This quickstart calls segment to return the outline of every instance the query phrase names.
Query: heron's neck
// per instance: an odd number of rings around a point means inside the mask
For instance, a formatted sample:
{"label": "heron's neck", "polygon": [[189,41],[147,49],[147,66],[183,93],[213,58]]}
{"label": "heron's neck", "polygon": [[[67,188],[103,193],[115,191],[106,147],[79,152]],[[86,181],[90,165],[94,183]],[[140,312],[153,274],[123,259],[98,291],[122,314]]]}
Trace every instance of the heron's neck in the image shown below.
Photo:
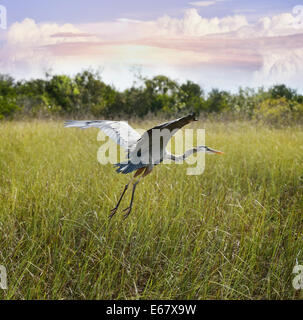
{"label": "heron's neck", "polygon": [[167,154],[167,157],[168,159],[176,162],[183,161],[187,158],[193,154],[197,153],[197,148],[194,148],[187,150],[184,154],[179,156],[172,154]]}

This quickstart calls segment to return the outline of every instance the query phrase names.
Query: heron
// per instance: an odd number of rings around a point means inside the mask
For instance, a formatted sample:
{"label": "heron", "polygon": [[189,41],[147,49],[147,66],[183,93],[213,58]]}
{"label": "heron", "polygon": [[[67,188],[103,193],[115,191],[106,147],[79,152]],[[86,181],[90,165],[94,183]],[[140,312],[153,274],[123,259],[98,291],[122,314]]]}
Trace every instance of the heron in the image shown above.
{"label": "heron", "polygon": [[[182,161],[188,157],[198,152],[203,152],[207,154],[223,154],[223,152],[204,146],[199,146],[189,149],[182,155],[177,156],[168,152],[166,148],[169,141],[178,130],[190,123],[197,120],[195,114],[192,113],[186,116],[160,124],[144,132],[142,136],[125,121],[94,120],[88,121],[81,121],[69,120],[65,122],[64,127],[77,127],[83,129],[94,127],[101,130],[119,145],[124,148],[127,153],[127,160],[113,165],[116,167],[116,172],[123,174],[129,174],[134,172],[133,178],[125,185],[116,205],[111,211],[109,218],[111,218],[115,215],[126,192],[130,184],[133,184],[131,198],[129,206],[123,210],[124,214],[124,220],[128,217],[132,210],[135,192],[137,186],[141,179],[150,174],[155,166],[166,160],[171,160],[175,162]],[[158,133],[160,139],[153,139],[154,132]]]}

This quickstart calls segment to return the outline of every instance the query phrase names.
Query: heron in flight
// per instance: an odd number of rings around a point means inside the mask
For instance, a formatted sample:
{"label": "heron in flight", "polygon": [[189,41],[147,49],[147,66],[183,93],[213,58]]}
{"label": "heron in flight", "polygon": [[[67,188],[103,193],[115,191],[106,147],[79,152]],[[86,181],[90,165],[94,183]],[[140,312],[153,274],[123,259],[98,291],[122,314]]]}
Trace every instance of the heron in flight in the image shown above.
{"label": "heron in flight", "polygon": [[[124,219],[128,217],[132,209],[135,191],[140,180],[150,174],[154,166],[159,164],[164,160],[171,160],[176,162],[184,160],[191,155],[200,152],[211,154],[222,154],[223,152],[212,149],[206,146],[198,146],[188,150],[184,154],[179,156],[169,153],[166,149],[167,144],[174,134],[180,129],[191,122],[196,121],[195,114],[192,113],[188,115],[156,126],[146,131],[142,136],[126,122],[122,121],[94,120],[96,121],[75,121],[71,120],[65,122],[65,127],[77,127],[83,129],[94,127],[98,128],[126,150],[127,154],[127,160],[114,165],[118,173],[127,174],[135,171],[134,175],[130,181],[126,184],[120,197],[116,205],[111,211],[109,218],[113,217],[117,211],[122,200],[130,184],[133,183],[132,193],[129,206],[124,211]],[[154,139],[153,136],[158,136],[160,139]]]}

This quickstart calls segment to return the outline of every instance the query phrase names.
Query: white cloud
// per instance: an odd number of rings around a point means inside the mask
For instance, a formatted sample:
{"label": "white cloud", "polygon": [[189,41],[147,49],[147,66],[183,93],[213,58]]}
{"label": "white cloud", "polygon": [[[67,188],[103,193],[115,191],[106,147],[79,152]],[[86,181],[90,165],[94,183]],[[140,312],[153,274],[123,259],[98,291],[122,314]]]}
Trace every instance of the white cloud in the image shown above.
{"label": "white cloud", "polygon": [[235,37],[245,38],[268,37],[281,36],[298,34],[303,33],[303,24],[298,24],[296,18],[292,14],[288,13],[284,13],[271,17],[263,17],[258,20],[255,24],[251,24],[237,30],[231,34]]}
{"label": "white cloud", "polygon": [[193,2],[189,2],[190,5],[198,7],[205,7],[210,6],[216,4],[216,1],[197,1]]}
{"label": "white cloud", "polygon": [[214,0],[212,1],[197,1],[189,2],[190,5],[197,7],[205,7],[209,6],[214,5],[219,2],[223,2],[226,0]]}
{"label": "white cloud", "polygon": [[[66,24],[60,25],[53,23],[48,23],[38,24],[32,19],[27,18],[20,22],[14,23],[8,30],[5,36],[5,41],[3,46],[0,50],[0,70],[4,73],[10,73],[18,77],[23,76],[37,76],[47,69],[56,67],[57,63],[60,58],[54,56],[50,51],[43,49],[43,46],[48,46],[52,45],[65,44],[69,42],[76,41],[83,43],[87,41],[86,37],[83,37],[83,33],[75,26],[71,24]],[[90,39],[90,41],[94,41],[94,39]]]}
{"label": "white cloud", "polygon": [[120,84],[123,77],[123,86],[126,86],[128,70],[134,65],[141,65],[143,71],[154,72],[165,72],[182,77],[191,75],[192,79],[206,78],[212,80],[214,87],[218,85],[216,81],[230,83],[230,78],[241,71],[241,80],[254,79],[254,84],[260,85],[275,82],[284,82],[295,83],[300,81],[299,76],[303,71],[303,27],[294,26],[295,18],[292,14],[286,13],[271,17],[264,17],[250,25],[244,15],[237,15],[220,18],[215,17],[208,19],[201,16],[195,8],[187,9],[182,18],[175,18],[167,15],[151,21],[120,19],[116,21],[81,25],[46,23],[37,24],[34,20],[29,19],[13,24],[5,34],[4,44],[0,49],[0,71],[19,76],[35,76],[47,69],[51,68],[56,72],[66,72],[73,73],[88,67],[104,67],[105,78]]}
{"label": "white cloud", "polygon": [[179,19],[173,18],[167,15],[162,17],[155,21],[145,23],[145,29],[146,34],[153,36],[169,36],[178,37],[183,36],[194,37],[198,37],[211,34],[220,33],[230,32],[238,30],[240,28],[249,25],[245,17],[245,16],[236,15],[234,16],[229,16],[222,18],[217,18],[217,17],[209,19],[201,17],[196,9],[192,8],[185,11],[183,18]]}
{"label": "white cloud", "polygon": [[303,49],[299,49],[287,50],[287,48],[284,50],[268,51],[264,52],[263,57],[263,64],[261,69],[254,72],[254,83],[256,86],[276,84],[279,83],[286,83],[291,86],[296,87],[300,86],[301,91],[302,90],[301,83],[302,83],[303,65],[302,63],[303,59]]}
{"label": "white cloud", "polygon": [[100,38],[112,41],[113,40],[117,40],[126,39],[126,41],[135,39],[165,37],[178,37],[182,36],[197,37],[212,34],[236,31],[240,28],[249,25],[244,15],[237,15],[220,18],[215,17],[210,19],[204,18],[198,13],[197,8],[186,9],[182,18],[175,18],[165,15],[155,20],[147,21],[143,21],[124,19],[119,19],[115,22],[97,23],[82,25],[78,27],[84,32],[93,33],[97,33]]}

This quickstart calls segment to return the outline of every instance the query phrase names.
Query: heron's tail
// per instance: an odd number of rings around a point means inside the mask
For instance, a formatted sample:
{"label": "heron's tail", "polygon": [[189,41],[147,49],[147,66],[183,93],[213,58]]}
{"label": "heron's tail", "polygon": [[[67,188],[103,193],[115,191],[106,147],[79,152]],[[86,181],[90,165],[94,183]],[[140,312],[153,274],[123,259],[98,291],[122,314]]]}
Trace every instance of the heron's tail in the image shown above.
{"label": "heron's tail", "polygon": [[133,164],[133,163],[129,161],[130,162],[123,162],[115,164],[114,165],[117,169],[116,168],[116,172],[124,174],[127,174],[132,172],[136,170],[146,166],[147,165],[143,165],[141,162],[137,164]]}

